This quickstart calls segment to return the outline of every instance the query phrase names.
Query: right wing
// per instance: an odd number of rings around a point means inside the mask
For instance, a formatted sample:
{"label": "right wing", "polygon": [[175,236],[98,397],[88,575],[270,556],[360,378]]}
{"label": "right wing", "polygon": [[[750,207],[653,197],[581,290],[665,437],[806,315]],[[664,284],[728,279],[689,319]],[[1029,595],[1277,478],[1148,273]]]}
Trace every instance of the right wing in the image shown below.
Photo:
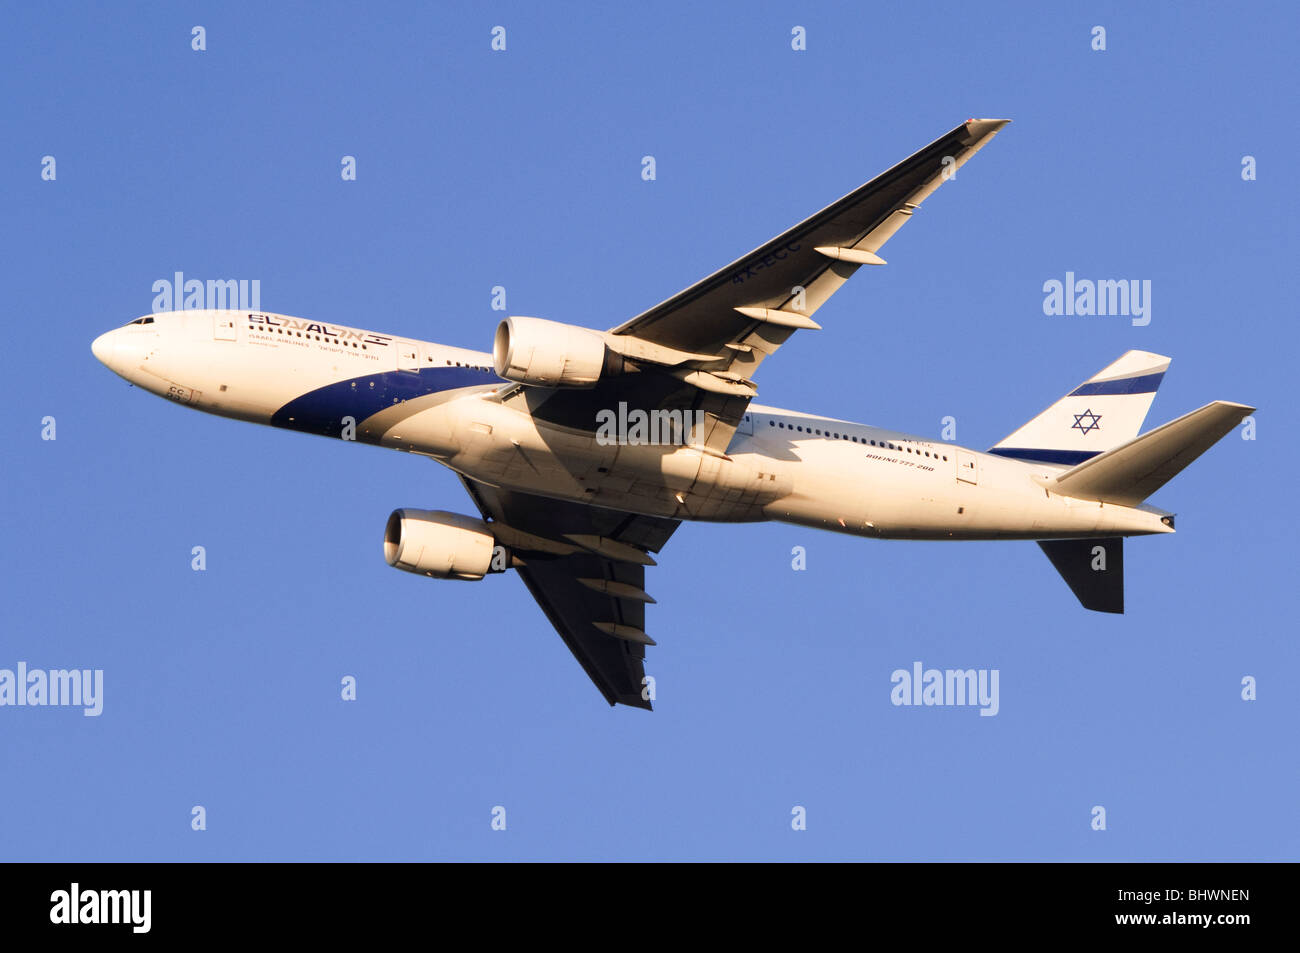
{"label": "right wing", "polygon": [[645,567],[654,563],[647,553],[661,548],[678,525],[678,521],[633,514],[501,489],[463,477],[462,481],[499,541],[519,560],[516,570],[554,627],[610,705],[621,704],[651,710],[644,669],[645,646],[655,644],[645,633],[645,604],[653,601],[645,592]]}

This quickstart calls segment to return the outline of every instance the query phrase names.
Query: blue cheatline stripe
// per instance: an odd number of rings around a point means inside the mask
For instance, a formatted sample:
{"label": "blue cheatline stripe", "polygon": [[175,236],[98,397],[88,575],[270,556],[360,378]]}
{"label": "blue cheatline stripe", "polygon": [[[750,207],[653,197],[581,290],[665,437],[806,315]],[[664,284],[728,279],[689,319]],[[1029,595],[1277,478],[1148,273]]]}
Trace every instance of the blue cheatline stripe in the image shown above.
{"label": "blue cheatline stripe", "polygon": [[378,412],[405,401],[451,389],[505,383],[495,372],[468,367],[435,366],[422,368],[417,372],[393,370],[349,379],[330,384],[297,397],[276,411],[271,420],[272,425],[289,429],[338,437],[342,431],[342,417],[351,416],[358,423]]}
{"label": "blue cheatline stripe", "polygon": [[1164,375],[1164,371],[1136,377],[1085,383],[1067,396],[1119,395],[1151,393],[1156,391]]}
{"label": "blue cheatline stripe", "polygon": [[1076,465],[1098,455],[1101,451],[1052,450],[1044,449],[1017,448],[992,448],[987,452],[1010,458],[1038,462],[1071,465]]}

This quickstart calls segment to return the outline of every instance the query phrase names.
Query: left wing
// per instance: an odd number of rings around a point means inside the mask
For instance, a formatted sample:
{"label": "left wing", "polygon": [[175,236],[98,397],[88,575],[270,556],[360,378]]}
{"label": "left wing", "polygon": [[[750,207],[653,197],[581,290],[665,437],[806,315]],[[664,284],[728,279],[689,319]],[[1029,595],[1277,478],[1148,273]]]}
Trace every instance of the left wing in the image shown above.
{"label": "left wing", "polygon": [[812,316],[863,264],[885,265],[878,252],[936,189],[970,159],[1009,121],[998,119],[970,119],[885,172],[746,255],[604,335],[609,348],[635,362],[640,361],[691,387],[660,406],[687,407],[704,411],[710,423],[703,443],[715,451],[725,452],[751,398],[758,393],[752,378],[759,365],[799,329],[819,329]]}
{"label": "left wing", "polygon": [[656,644],[645,634],[645,605],[653,601],[645,591],[645,567],[655,562],[648,554],[659,550],[676,528],[679,521],[633,514],[500,489],[462,477],[462,482],[498,538],[516,560],[516,570],[559,634],[610,705],[621,704],[651,710],[644,669],[645,646]]}
{"label": "left wing", "polygon": [[885,172],[746,255],[640,315],[611,330],[608,334],[635,339],[624,352],[635,354],[635,342],[645,342],[697,358],[708,357],[721,361],[707,370],[724,381],[746,380],[765,356],[772,354],[797,328],[818,329],[811,316],[863,264],[884,265],[877,252],[906,223],[923,202],[1009,122],[1001,119],[970,119]]}

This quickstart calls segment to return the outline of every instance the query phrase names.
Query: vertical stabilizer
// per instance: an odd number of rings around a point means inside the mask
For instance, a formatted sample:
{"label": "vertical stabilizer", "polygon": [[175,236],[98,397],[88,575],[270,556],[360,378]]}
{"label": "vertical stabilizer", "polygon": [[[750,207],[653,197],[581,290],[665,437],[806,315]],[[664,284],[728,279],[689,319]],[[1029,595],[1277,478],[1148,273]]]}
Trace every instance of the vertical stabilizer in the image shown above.
{"label": "vertical stabilizer", "polygon": [[992,448],[991,453],[1021,459],[1069,465],[1073,466],[1137,437],[1171,358],[1149,352],[1130,350],[1113,363],[1077,387]]}

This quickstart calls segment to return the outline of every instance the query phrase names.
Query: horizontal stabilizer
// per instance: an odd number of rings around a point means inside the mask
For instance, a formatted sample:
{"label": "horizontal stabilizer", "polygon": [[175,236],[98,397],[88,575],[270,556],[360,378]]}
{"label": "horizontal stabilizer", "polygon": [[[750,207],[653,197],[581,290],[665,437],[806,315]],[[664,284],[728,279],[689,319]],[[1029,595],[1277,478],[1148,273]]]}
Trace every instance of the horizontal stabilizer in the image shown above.
{"label": "horizontal stabilizer", "polygon": [[1088,539],[1039,541],[1038,544],[1085,608],[1108,613],[1124,613],[1123,537]]}
{"label": "horizontal stabilizer", "polygon": [[1236,403],[1216,401],[1084,462],[1058,476],[1048,487],[1055,492],[1076,498],[1132,506],[1141,503],[1236,426],[1243,419],[1254,412],[1254,408]]}

